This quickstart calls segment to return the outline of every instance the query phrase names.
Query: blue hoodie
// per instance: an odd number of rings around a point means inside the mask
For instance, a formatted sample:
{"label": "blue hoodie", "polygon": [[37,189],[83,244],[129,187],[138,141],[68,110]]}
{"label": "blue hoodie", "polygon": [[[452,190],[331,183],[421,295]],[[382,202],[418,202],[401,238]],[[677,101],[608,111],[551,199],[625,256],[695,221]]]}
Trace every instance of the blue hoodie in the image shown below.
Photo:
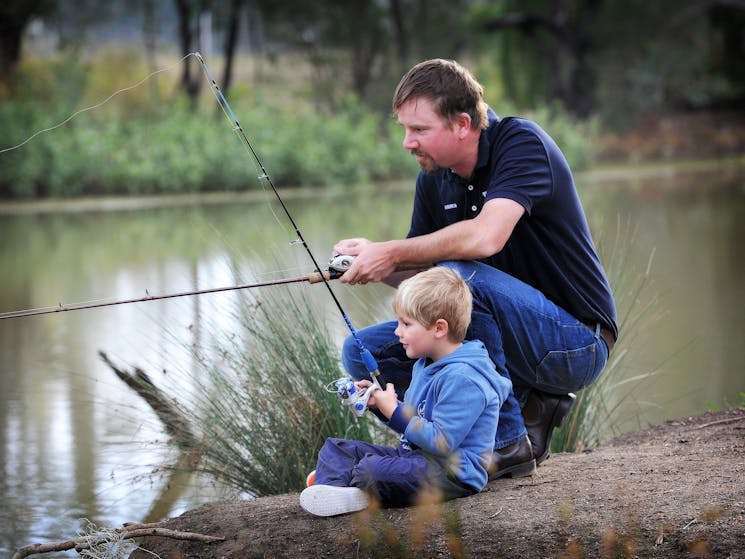
{"label": "blue hoodie", "polygon": [[405,448],[416,448],[440,462],[460,483],[481,492],[488,480],[487,468],[492,456],[500,409],[511,388],[511,382],[497,373],[482,342],[477,340],[464,342],[462,346],[447,356],[428,365],[425,358],[420,358],[414,365],[411,383],[404,397],[392,415],[388,426],[402,434],[401,443]]}

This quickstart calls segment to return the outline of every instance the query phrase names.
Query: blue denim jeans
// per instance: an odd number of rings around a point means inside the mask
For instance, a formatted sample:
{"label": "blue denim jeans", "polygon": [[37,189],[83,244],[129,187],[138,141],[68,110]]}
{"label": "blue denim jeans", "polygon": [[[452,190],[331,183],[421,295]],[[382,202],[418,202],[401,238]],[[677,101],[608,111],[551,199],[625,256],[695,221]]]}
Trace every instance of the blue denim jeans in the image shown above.
{"label": "blue denim jeans", "polygon": [[[466,338],[481,340],[485,345],[498,373],[512,381],[513,391],[501,407],[495,445],[499,449],[518,441],[527,434],[520,410],[532,388],[552,394],[565,394],[576,391],[592,383],[604,368],[608,358],[608,349],[599,334],[599,328],[592,329],[546,298],[540,291],[493,267],[474,261],[448,261],[437,264],[456,269],[468,283],[473,295],[472,319]],[[394,332],[398,322],[388,321],[362,329],[358,333],[363,344],[377,360],[383,386],[388,382],[393,383],[401,399],[409,384],[414,361],[407,357]],[[342,362],[349,375],[355,379],[370,378],[367,369],[361,359],[359,348],[350,335],[343,344]]]}

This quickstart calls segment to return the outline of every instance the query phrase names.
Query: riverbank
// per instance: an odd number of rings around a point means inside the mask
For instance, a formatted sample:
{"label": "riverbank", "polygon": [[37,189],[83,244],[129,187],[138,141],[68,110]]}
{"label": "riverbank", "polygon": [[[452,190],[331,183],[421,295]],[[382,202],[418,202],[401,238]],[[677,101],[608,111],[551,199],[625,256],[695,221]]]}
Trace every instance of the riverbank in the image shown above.
{"label": "riverbank", "polygon": [[[607,161],[591,169],[575,173],[575,180],[580,187],[587,184],[614,184],[623,183],[647,190],[686,192],[691,190],[709,188],[708,184],[695,180],[699,174],[719,173],[733,176],[733,181],[721,181],[717,184],[722,188],[745,189],[745,184],[740,180],[745,169],[745,150],[740,154],[732,154],[702,159],[644,161],[636,163]],[[233,193],[229,191],[179,194],[115,196],[86,196],[71,198],[50,198],[27,200],[0,200],[0,216],[31,215],[71,213],[129,211],[171,207],[234,204],[271,199],[271,193],[260,189]],[[321,197],[331,199],[336,197],[353,195],[356,188],[369,188],[365,186],[341,186],[337,187],[322,187],[283,188],[282,197],[286,200],[314,199]],[[413,180],[391,181],[376,185],[377,194],[412,191]]]}
{"label": "riverbank", "polygon": [[[556,557],[745,558],[745,408],[670,421],[646,430],[623,435],[590,452],[552,455],[532,478],[496,480],[482,494],[441,505],[407,509],[374,510],[335,518],[314,518],[300,508],[297,493],[257,499],[207,504],[164,523],[164,527],[222,537],[224,541],[206,544],[151,537],[141,540],[142,547],[164,558],[333,557],[470,557],[541,558]],[[131,559],[144,559],[153,555],[137,550]]]}
{"label": "riverbank", "polygon": [[[705,173],[714,170],[732,171],[740,178],[745,162],[745,111],[707,111],[703,110],[662,115],[654,113],[638,116],[626,132],[601,132],[593,139],[595,155],[588,160],[594,163],[576,169],[575,176],[578,185],[593,182],[643,181],[657,185],[678,187],[674,179],[679,174]],[[80,184],[91,178],[90,156],[79,162],[80,169],[77,174],[65,170],[63,195],[51,188],[41,188],[43,195],[10,195],[0,187],[0,215],[37,214],[90,211],[117,211],[200,204],[223,204],[263,198],[266,194],[256,182],[253,187],[246,187],[246,169],[240,165],[239,179],[218,181],[212,174],[208,185],[222,184],[224,189],[215,191],[209,186],[199,193],[193,183],[196,179],[192,170],[169,188],[116,189],[103,180],[97,194],[83,194],[88,191]],[[317,197],[321,193],[347,193],[356,187],[368,189],[371,182],[383,189],[412,189],[416,166],[411,167],[411,159],[395,140],[395,164],[377,161],[377,167],[389,167],[400,171],[382,175],[369,172],[353,173],[349,176],[328,174],[329,162],[321,180],[312,181],[296,165],[294,171],[305,177],[306,185],[300,188],[291,180],[294,174],[284,177],[278,168],[273,170],[284,197],[295,196]],[[120,174],[125,176],[138,168],[133,158],[125,158],[126,167]],[[208,145],[224,145],[224,130],[220,126],[215,139]],[[336,151],[329,156],[333,162],[344,161]],[[178,164],[172,164],[178,170],[185,158],[179,153]],[[294,151],[304,151],[294,145],[295,139],[290,142]],[[225,166],[218,162],[209,168],[220,168]],[[114,151],[104,153],[102,157],[109,158]],[[325,168],[316,161],[314,167]],[[219,151],[220,162],[225,155]],[[550,128],[551,122],[541,124]],[[580,129],[572,134],[583,134]],[[333,143],[329,137],[325,143]],[[73,153],[80,154],[79,147]],[[396,179],[385,176],[408,178]]]}

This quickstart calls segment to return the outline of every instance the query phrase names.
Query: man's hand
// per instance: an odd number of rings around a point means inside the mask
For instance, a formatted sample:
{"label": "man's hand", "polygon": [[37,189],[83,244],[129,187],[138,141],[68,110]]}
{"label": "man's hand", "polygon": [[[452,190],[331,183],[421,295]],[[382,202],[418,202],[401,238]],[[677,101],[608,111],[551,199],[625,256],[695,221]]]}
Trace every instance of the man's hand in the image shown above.
{"label": "man's hand", "polygon": [[396,264],[391,254],[392,242],[374,242],[361,238],[349,239],[341,241],[334,246],[334,251],[339,254],[351,255],[355,257],[353,262],[349,269],[341,276],[340,281],[352,285],[383,281],[395,271]]}
{"label": "man's hand", "polygon": [[344,239],[337,242],[333,249],[333,255],[345,255],[356,256],[364,246],[372,242],[365,238],[352,238],[350,239]]}

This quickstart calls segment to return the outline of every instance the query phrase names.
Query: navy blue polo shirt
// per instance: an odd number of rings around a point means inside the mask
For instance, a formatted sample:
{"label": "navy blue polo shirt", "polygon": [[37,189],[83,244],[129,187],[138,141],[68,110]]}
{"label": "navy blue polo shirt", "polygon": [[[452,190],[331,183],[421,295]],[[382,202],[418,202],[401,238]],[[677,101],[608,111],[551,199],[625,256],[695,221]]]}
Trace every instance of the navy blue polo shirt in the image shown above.
{"label": "navy blue polo shirt", "polygon": [[471,179],[463,179],[447,168],[430,175],[420,172],[417,182],[411,226],[407,237],[424,235],[477,215],[487,200],[505,198],[519,203],[525,211],[502,251],[481,260],[540,290],[546,297],[581,321],[590,324],[599,322],[617,336],[615,303],[604,270],[596,252],[583,209],[566,159],[552,138],[535,123],[525,119],[509,117],[500,120],[490,108],[488,128],[481,133],[477,163]]}

